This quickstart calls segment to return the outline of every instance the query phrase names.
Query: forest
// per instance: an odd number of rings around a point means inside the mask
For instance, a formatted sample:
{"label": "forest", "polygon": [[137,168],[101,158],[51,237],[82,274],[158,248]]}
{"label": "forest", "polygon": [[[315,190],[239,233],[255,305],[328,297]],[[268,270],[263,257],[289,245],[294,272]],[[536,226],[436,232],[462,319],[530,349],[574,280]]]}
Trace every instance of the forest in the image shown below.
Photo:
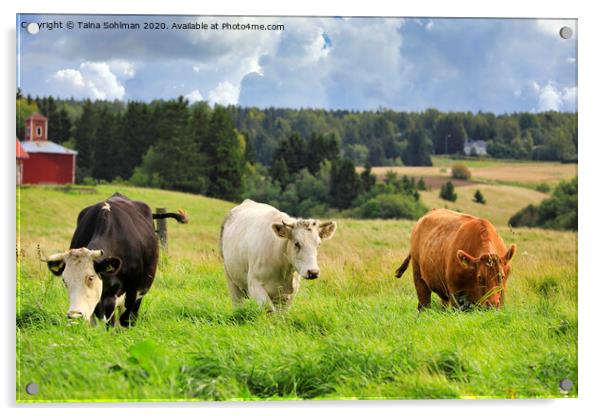
{"label": "forest", "polygon": [[[334,209],[348,216],[364,218],[418,218],[426,209],[420,199],[418,182],[405,176],[388,175],[380,182],[371,172],[371,166],[432,166],[431,156],[445,154],[464,159],[464,143],[468,140],[484,140],[487,144],[488,158],[572,162],[577,162],[577,114],[556,112],[503,114],[459,112],[441,112],[432,108],[421,112],[402,112],[385,109],[359,112],[342,110],[255,108],[216,105],[212,108],[205,102],[189,103],[185,98],[147,102],[96,101],[27,96],[17,91],[17,137],[23,138],[24,121],[32,112],[40,112],[49,118],[49,140],[78,151],[76,178],[80,184],[119,181],[129,182],[134,185],[183,191],[234,201],[250,198],[276,205],[293,215],[324,215]],[[365,166],[359,173],[357,166]]]}

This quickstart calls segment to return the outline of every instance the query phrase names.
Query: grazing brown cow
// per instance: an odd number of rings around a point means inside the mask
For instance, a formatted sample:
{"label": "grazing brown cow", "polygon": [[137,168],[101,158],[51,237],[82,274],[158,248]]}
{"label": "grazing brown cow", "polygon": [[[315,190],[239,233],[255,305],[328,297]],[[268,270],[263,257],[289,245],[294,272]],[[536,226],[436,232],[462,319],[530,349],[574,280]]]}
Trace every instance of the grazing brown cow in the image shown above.
{"label": "grazing brown cow", "polygon": [[398,279],[405,272],[411,259],[415,286],[419,302],[418,309],[431,306],[431,292],[435,292],[444,303],[464,309],[473,304],[498,307],[504,303],[504,293],[507,279],[510,273],[509,263],[517,248],[514,244],[507,250],[505,244],[491,223],[487,220],[445,209],[434,209],[419,219],[412,232],[410,253],[396,272]]}

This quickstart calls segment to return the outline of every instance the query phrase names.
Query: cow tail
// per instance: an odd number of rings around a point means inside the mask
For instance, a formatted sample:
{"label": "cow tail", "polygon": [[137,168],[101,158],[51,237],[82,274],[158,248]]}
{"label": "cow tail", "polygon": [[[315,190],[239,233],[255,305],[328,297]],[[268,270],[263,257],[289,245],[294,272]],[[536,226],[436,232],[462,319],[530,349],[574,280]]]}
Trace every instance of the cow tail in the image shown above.
{"label": "cow tail", "polygon": [[176,219],[178,223],[180,223],[184,224],[188,223],[188,217],[187,213],[183,210],[182,209],[178,209],[178,213],[153,213],[152,216],[153,219],[158,219],[171,218]]}
{"label": "cow tail", "polygon": [[409,254],[398,269],[397,268],[395,276],[398,278],[400,278],[407,269],[408,268],[411,257],[411,255]]}

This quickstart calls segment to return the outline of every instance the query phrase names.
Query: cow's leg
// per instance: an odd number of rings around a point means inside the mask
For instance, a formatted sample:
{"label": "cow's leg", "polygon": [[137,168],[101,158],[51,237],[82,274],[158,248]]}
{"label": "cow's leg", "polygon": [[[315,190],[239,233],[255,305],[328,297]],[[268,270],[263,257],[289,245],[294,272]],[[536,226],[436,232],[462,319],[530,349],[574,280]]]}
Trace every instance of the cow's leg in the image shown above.
{"label": "cow's leg", "polygon": [[126,293],[125,302],[125,311],[121,315],[119,319],[121,325],[125,327],[133,326],[137,318],[142,298],[137,296],[136,292]]}
{"label": "cow's leg", "polygon": [[272,301],[260,282],[252,276],[250,274],[248,278],[248,283],[249,297],[255,300],[259,304],[266,307],[270,312],[274,312],[275,308]]}
{"label": "cow's leg", "polygon": [[420,268],[417,262],[413,260],[412,264],[413,270],[413,275],[415,287],[419,303],[418,304],[418,311],[430,307],[431,303],[431,289],[421,277]]}
{"label": "cow's leg", "polygon": [[239,307],[247,296],[233,281],[226,272],[226,278],[230,294],[234,307]]}
{"label": "cow's leg", "polygon": [[104,313],[104,318],[108,326],[115,326],[115,315],[116,311],[115,304],[115,298],[112,297],[108,297],[102,300]]}

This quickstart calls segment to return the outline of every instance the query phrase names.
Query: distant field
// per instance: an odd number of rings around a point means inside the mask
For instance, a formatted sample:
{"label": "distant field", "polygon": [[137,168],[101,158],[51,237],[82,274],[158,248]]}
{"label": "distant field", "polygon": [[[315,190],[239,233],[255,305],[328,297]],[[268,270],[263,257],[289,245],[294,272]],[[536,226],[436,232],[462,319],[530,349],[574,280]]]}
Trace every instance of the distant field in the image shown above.
{"label": "distant field", "polygon": [[[509,230],[503,223],[505,205],[521,198],[521,203],[545,196],[527,189],[497,186],[480,186],[489,204],[471,207],[467,201],[472,186],[456,189],[461,194],[460,209],[493,217],[505,242],[518,244],[504,309],[466,312],[434,308],[419,315],[410,269],[402,279],[392,277],[408,250],[412,221],[357,220],[339,219],[335,237],[321,246],[319,258],[323,276],[314,281],[304,281],[290,312],[266,314],[250,302],[236,311],[231,305],[217,248],[220,224],[231,203],[188,194],[107,185],[97,187],[98,194],[67,193],[43,187],[22,188],[19,217],[21,235],[17,284],[17,374],[16,397],[18,402],[123,400],[130,401],[337,399],[513,398],[560,397],[559,380],[569,377],[575,384],[567,396],[577,396],[577,233],[522,229]],[[37,257],[37,244],[48,254],[68,247],[79,209],[110,196],[115,190],[148,202],[151,207],[186,208],[191,218],[187,226],[169,222],[169,255],[162,255],[155,284],[142,303],[139,325],[129,329],[66,325],[67,295],[61,280],[51,275]],[[24,390],[29,382],[39,383],[39,394],[30,397]],[[434,199],[433,192],[423,194],[426,202],[435,205]]]}
{"label": "distant field", "polygon": [[[421,192],[422,199],[428,208],[436,208],[445,207],[455,210],[486,218],[499,227],[506,227],[510,217],[521,209],[530,204],[538,204],[549,195],[526,188],[502,185],[488,185],[484,184],[478,185],[473,185],[457,187],[455,190],[458,196],[457,202],[453,202],[442,200],[439,196],[440,189],[434,187],[429,191]],[[476,203],[472,200],[476,189],[480,189],[486,200],[486,205]]]}
{"label": "distant field", "polygon": [[534,162],[479,160],[456,160],[434,157],[433,162],[435,166],[431,167],[372,167],[373,173],[382,178],[387,171],[393,171],[399,174],[417,177],[424,177],[426,182],[439,183],[443,178],[451,178],[451,166],[456,163],[462,163],[469,167],[472,174],[471,181],[480,183],[503,184],[515,185],[532,188],[543,182],[554,185],[563,180],[569,179],[577,175],[577,164],[565,164],[557,162]]}

